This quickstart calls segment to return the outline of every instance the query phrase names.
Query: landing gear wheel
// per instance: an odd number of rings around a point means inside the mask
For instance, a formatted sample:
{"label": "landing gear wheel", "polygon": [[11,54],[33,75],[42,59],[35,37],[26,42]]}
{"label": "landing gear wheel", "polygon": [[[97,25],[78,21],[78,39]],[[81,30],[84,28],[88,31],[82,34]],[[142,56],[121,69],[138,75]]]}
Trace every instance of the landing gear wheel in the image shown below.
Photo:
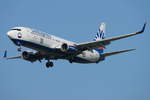
{"label": "landing gear wheel", "polygon": [[53,62],[47,62],[46,65],[47,68],[52,67],[53,67],[54,63],[53,65]]}
{"label": "landing gear wheel", "polygon": [[68,61],[71,63],[73,63],[73,61],[71,60]]}

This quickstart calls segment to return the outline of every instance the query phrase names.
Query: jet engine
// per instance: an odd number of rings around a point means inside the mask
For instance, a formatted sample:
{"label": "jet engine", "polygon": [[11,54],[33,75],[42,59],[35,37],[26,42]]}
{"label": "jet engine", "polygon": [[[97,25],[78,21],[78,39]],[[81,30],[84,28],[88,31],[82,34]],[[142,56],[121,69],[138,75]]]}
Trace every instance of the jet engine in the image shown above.
{"label": "jet engine", "polygon": [[105,60],[105,56],[102,54],[100,54],[99,62],[100,61],[104,61]]}
{"label": "jet engine", "polygon": [[36,58],[35,53],[26,51],[25,51],[23,52],[22,53],[22,57],[23,59],[28,61],[33,62],[37,60],[37,56]]}
{"label": "jet engine", "polygon": [[77,48],[74,46],[69,46],[68,44],[64,43],[61,45],[61,51],[66,52],[73,52],[77,51]]}

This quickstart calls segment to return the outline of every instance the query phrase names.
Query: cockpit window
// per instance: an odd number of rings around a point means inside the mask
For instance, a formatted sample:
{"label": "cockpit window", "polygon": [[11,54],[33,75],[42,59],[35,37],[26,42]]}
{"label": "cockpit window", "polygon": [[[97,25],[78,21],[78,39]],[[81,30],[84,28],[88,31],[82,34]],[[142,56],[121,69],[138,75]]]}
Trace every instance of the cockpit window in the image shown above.
{"label": "cockpit window", "polygon": [[20,30],[22,29],[13,28],[15,29],[10,29],[13,30],[22,31]]}

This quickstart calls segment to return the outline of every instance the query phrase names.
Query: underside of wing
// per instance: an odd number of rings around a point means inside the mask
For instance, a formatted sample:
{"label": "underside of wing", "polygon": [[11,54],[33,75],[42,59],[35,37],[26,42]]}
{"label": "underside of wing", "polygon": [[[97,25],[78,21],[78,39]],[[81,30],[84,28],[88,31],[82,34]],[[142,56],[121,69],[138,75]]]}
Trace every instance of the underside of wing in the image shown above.
{"label": "underside of wing", "polygon": [[21,56],[16,56],[14,57],[10,57],[6,58],[7,60],[12,59],[21,59]]}
{"label": "underside of wing", "polygon": [[20,54],[22,55],[10,57],[7,57],[7,50],[5,50],[4,54],[3,59],[9,60],[14,59],[23,59],[31,62],[35,62],[35,61],[39,60],[39,61],[44,58],[44,55],[39,52],[34,52],[36,53],[28,51],[24,51]]}
{"label": "underside of wing", "polygon": [[7,56],[7,50],[5,50],[3,58],[8,60],[11,59],[20,59],[22,57],[20,56],[8,57]]}

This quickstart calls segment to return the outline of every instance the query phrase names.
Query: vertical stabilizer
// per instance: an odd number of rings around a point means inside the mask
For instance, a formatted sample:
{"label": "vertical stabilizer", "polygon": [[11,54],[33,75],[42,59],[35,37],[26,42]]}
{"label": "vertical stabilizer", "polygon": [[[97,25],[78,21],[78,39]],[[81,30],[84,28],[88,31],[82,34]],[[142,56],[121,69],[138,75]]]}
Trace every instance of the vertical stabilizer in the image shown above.
{"label": "vertical stabilizer", "polygon": [[[94,41],[98,41],[105,38],[106,28],[106,24],[104,22],[100,24],[98,31],[94,39]],[[103,50],[106,48],[103,46],[99,46],[101,47],[94,49],[96,50],[100,53],[103,53]]]}
{"label": "vertical stabilizer", "polygon": [[105,38],[106,28],[106,24],[105,23],[101,23],[99,27],[98,31],[94,39],[96,41],[100,40]]}

